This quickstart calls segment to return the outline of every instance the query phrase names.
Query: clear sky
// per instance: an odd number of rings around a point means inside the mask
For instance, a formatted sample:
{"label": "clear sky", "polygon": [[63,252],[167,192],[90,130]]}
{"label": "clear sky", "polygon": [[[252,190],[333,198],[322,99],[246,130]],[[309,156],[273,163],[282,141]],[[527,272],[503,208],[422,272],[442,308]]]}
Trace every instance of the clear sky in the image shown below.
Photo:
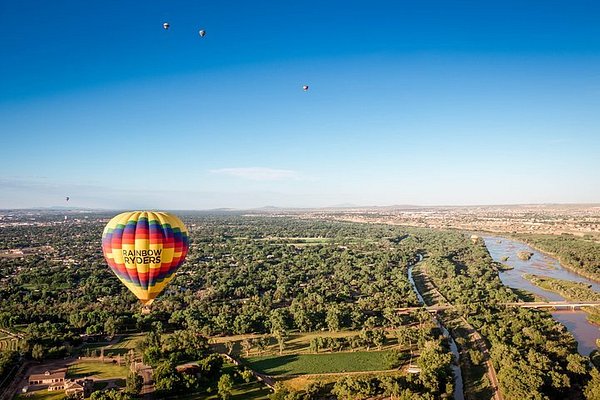
{"label": "clear sky", "polygon": [[[367,205],[415,204],[420,205],[579,202],[600,202],[600,2],[593,0],[351,1],[264,1],[0,0],[0,208],[62,206],[70,195],[69,206],[110,208],[197,209],[225,207]],[[208,32],[203,39],[197,34],[200,28]]]}

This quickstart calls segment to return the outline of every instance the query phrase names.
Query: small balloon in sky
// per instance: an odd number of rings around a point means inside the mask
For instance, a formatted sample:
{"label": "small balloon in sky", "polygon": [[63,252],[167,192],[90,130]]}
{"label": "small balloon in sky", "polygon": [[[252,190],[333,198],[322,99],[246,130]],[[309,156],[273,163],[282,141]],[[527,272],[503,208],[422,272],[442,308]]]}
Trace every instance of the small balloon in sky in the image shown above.
{"label": "small balloon in sky", "polygon": [[202,29],[203,30],[199,30],[199,34],[201,37],[205,37],[206,33],[206,31]]}
{"label": "small balloon in sky", "polygon": [[66,199],[67,203],[70,199],[70,197],[67,196]]}
{"label": "small balloon in sky", "polygon": [[308,91],[309,87],[308,85],[303,85],[303,91],[306,91],[304,92]]}
{"label": "small balloon in sky", "polygon": [[164,22],[166,23],[163,23],[163,27],[166,31],[167,30],[170,28],[170,24],[168,22]]}

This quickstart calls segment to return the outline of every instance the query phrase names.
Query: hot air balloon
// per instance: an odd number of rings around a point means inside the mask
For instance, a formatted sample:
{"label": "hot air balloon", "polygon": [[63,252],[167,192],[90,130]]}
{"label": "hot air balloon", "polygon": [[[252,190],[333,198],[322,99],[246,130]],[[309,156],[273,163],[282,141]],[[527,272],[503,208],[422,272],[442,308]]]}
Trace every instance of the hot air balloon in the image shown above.
{"label": "hot air balloon", "polygon": [[145,211],[123,212],[111,219],[104,229],[102,237],[102,247],[105,259],[109,266],[121,282],[141,301],[144,306],[149,306],[168,284],[173,277],[176,270],[182,265],[189,248],[188,230],[179,218],[169,213]]}
{"label": "hot air balloon", "polygon": [[170,24],[168,22],[164,22],[166,23],[163,23],[163,28],[166,30],[168,30],[170,26]]}
{"label": "hot air balloon", "polygon": [[66,199],[67,203],[70,199],[70,197],[67,196]]}
{"label": "hot air balloon", "polygon": [[303,85],[303,87],[302,87],[305,92],[308,91],[309,87],[308,85]]}
{"label": "hot air balloon", "polygon": [[199,34],[201,37],[205,37],[206,33],[206,32],[205,30],[201,30],[200,29]]}

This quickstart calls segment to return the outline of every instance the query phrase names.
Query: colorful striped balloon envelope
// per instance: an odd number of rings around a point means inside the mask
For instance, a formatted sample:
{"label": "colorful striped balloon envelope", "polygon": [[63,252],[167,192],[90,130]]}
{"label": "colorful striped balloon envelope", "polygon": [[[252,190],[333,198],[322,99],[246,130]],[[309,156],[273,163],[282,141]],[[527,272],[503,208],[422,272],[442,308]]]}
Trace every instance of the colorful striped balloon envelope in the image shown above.
{"label": "colorful striped balloon envelope", "polygon": [[150,305],[169,283],[177,269],[182,265],[189,248],[189,239],[187,229],[179,218],[169,213],[144,211],[124,212],[111,219],[104,229],[102,239],[102,247],[105,259],[112,270],[123,284],[146,306]]}

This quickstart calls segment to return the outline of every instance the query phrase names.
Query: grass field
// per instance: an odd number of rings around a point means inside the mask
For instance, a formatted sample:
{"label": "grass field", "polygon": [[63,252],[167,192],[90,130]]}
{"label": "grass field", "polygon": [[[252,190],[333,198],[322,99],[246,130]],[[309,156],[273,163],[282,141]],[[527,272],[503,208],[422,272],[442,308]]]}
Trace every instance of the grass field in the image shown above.
{"label": "grass field", "polygon": [[69,366],[67,374],[67,378],[80,378],[93,376],[100,379],[119,377],[126,377],[128,373],[128,369],[125,367],[110,363],[92,362],[81,362]]}
{"label": "grass field", "polygon": [[64,399],[65,395],[64,391],[49,391],[45,389],[34,392],[32,392],[25,394],[21,394],[15,397],[15,399],[20,400],[60,400]]}
{"label": "grass field", "polygon": [[134,335],[130,335],[122,337],[120,341],[116,344],[110,345],[105,349],[105,355],[109,356],[110,355],[123,355],[127,353],[131,349],[135,349],[138,342],[142,340],[146,336],[143,334],[138,334]]}
{"label": "grass field", "polygon": [[[288,388],[297,391],[305,390],[310,384],[318,382],[327,385],[332,385],[344,375],[338,374],[334,375],[311,375],[289,376],[278,378],[277,381],[283,383]],[[375,374],[369,372],[359,373],[354,373],[364,378],[379,376],[399,376],[405,374],[401,371],[397,370],[391,370],[384,372],[379,372]]]}
{"label": "grass field", "polygon": [[[298,333],[290,333],[285,345],[284,355],[289,354],[308,354],[312,353],[309,345],[312,338],[319,337],[350,337],[361,334],[360,331],[341,331],[337,332],[319,331],[320,332]],[[211,346],[215,352],[226,352],[227,350],[224,343],[229,342],[234,342],[232,355],[246,357],[241,345],[242,340],[250,338],[256,338],[265,335],[235,335],[237,336],[219,337],[211,338]],[[256,347],[251,350],[249,354],[250,357],[273,355],[279,355],[279,348],[275,339],[271,338],[268,346],[260,355]],[[388,350],[393,348],[397,348],[397,340],[392,331],[386,334],[387,343],[379,350]]]}
{"label": "grass field", "polygon": [[104,348],[104,353],[105,357],[123,355],[127,353],[131,349],[135,350],[136,344],[144,338],[145,334],[137,334],[133,335],[128,335],[120,337],[118,342],[111,345],[106,342],[92,343],[88,343],[81,347],[79,351],[80,355],[86,355],[86,350],[96,350],[99,352],[100,348]]}
{"label": "grass field", "polygon": [[347,352],[316,354],[303,354],[276,356],[260,357],[252,357],[247,360],[251,369],[270,375],[324,374],[327,373],[360,372],[365,371],[376,371],[387,370],[388,366],[386,360],[386,356],[389,351],[372,351],[368,352]]}

